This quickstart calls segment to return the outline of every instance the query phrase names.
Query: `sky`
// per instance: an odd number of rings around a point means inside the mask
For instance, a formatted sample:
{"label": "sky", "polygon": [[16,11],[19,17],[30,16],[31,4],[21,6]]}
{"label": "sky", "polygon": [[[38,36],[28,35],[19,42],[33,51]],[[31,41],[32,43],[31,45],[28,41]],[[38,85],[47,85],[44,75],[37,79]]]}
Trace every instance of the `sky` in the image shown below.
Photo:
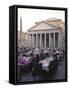
{"label": "sky", "polygon": [[18,8],[18,31],[20,31],[20,16],[22,19],[22,30],[23,32],[27,32],[27,30],[33,26],[34,24],[35,26],[35,22],[46,20],[46,19],[54,17],[59,19],[63,19],[61,20],[65,22],[65,12],[64,11],[56,10],[48,10],[44,9],[46,10],[40,9],[34,9],[22,8]]}

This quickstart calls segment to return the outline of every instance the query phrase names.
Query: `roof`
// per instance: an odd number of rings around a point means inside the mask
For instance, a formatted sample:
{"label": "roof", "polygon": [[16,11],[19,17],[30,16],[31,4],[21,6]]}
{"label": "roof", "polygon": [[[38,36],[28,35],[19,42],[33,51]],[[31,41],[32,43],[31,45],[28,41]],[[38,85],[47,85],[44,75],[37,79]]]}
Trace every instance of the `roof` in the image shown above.
{"label": "roof", "polygon": [[55,17],[51,17],[53,18],[49,18],[44,21],[50,21],[59,20],[61,20]]}
{"label": "roof", "polygon": [[[45,25],[46,25],[46,28],[49,29],[53,29],[62,28],[64,24],[64,23],[61,19],[55,18],[48,18],[48,19],[43,21],[37,22],[35,22],[35,25],[31,27],[28,31],[36,30],[34,29],[39,26],[40,27],[41,23],[45,24],[44,25],[44,27],[43,28],[41,27],[42,28],[38,28],[41,29],[39,30],[44,29]],[[50,28],[47,28],[48,25]]]}

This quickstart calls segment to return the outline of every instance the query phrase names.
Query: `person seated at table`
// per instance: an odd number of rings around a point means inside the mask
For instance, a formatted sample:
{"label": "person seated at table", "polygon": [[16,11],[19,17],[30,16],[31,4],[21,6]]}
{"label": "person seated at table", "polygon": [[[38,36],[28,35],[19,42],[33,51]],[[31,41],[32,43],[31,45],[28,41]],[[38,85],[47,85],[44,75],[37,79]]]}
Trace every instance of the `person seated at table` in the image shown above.
{"label": "person seated at table", "polygon": [[57,56],[56,55],[56,51],[54,49],[53,51],[53,57]]}
{"label": "person seated at table", "polygon": [[44,54],[42,50],[41,49],[40,56],[40,60],[44,60]]}
{"label": "person seated at table", "polygon": [[57,57],[56,50],[54,50],[53,53],[53,57],[55,61],[57,61]]}
{"label": "person seated at table", "polygon": [[37,59],[38,59],[39,62],[39,53],[40,55],[39,50],[37,47],[33,52],[33,54],[35,54]]}
{"label": "person seated at table", "polygon": [[44,54],[44,58],[47,58],[48,57],[48,53],[47,49],[43,51]]}
{"label": "person seated at table", "polygon": [[60,61],[62,61],[64,57],[64,54],[62,50],[60,52]]}

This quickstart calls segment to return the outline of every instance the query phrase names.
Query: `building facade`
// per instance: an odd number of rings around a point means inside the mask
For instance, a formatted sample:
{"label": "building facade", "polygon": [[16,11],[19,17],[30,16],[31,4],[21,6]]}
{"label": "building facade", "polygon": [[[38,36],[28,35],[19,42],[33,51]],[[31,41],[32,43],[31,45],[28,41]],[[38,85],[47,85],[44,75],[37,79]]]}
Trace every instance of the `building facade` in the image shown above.
{"label": "building facade", "polygon": [[18,31],[18,45],[21,46],[26,46],[27,45],[26,41],[27,43],[27,33],[25,32]]}
{"label": "building facade", "polygon": [[44,21],[36,22],[35,25],[28,30],[28,36],[29,46],[33,48],[64,48],[64,32],[65,32],[64,28],[64,24],[62,20],[60,19],[54,18],[50,18]]}

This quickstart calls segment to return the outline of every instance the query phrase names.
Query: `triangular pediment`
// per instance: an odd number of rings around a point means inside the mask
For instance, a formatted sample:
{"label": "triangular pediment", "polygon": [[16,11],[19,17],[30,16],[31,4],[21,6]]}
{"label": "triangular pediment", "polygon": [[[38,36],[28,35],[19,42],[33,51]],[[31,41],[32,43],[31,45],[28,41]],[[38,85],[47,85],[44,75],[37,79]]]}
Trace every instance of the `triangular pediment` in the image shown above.
{"label": "triangular pediment", "polygon": [[46,23],[48,22],[43,22],[43,21],[39,23],[34,26],[27,31],[41,30],[46,30],[51,29],[55,29],[58,28],[53,25]]}

